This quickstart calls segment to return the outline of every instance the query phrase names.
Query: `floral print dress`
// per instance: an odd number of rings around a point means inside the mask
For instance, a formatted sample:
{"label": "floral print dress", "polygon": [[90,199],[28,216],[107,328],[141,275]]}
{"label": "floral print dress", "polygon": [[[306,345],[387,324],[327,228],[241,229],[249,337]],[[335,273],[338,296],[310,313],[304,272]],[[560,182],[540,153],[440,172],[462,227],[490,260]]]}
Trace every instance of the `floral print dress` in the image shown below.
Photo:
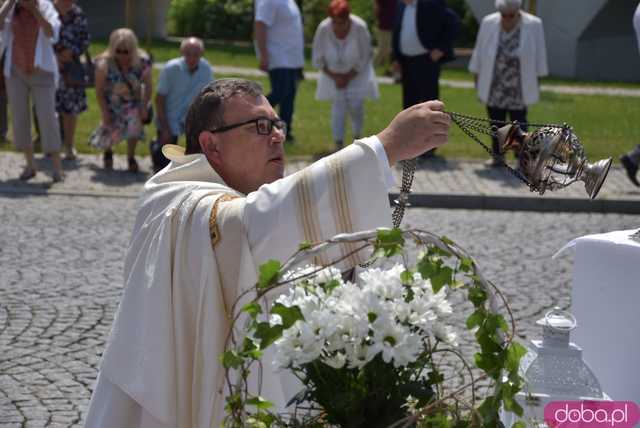
{"label": "floral print dress", "polygon": [[500,34],[494,69],[492,82],[488,102],[488,106],[507,110],[524,110],[526,107],[523,101],[520,68],[519,50],[520,38],[520,24],[516,28],[509,32],[501,31]]}
{"label": "floral print dress", "polygon": [[[54,46],[54,51],[59,52],[67,49],[71,50],[73,57],[78,58],[85,52],[88,47],[90,42],[90,38],[88,30],[88,22],[86,16],[79,6],[74,4],[70,10],[65,14],[60,16],[61,25],[59,37],[59,41]],[[84,87],[75,86],[66,87],[64,83],[64,77],[59,80],[59,87],[56,93],[56,111],[60,113],[74,114],[75,115],[87,110],[87,104],[86,93]]]}

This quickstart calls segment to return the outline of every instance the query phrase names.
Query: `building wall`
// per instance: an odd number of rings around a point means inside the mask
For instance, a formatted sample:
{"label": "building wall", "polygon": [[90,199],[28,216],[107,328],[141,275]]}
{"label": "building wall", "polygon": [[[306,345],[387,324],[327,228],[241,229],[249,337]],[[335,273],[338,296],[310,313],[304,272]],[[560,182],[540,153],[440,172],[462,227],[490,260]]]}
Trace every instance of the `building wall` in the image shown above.
{"label": "building wall", "polygon": [[640,81],[640,54],[636,37],[632,22],[632,17],[638,2],[637,0],[616,0],[607,2],[604,6],[584,30],[577,41],[575,77],[579,79],[592,80],[610,80],[635,82]]}
{"label": "building wall", "polygon": [[[79,0],[78,4],[83,8],[88,17],[92,37],[99,39],[106,39],[114,28],[127,27],[126,16],[127,0]],[[147,37],[162,38],[167,37],[166,20],[170,0],[129,0],[131,11],[131,24],[142,43]]]}
{"label": "building wall", "polygon": [[[640,56],[632,23],[632,17],[638,0],[537,0],[537,14],[543,21],[550,74],[554,76],[584,80],[623,81],[635,82],[640,81]],[[466,0],[478,21],[485,15],[494,11],[494,0]],[[524,9],[528,9],[528,2],[524,1]]]}

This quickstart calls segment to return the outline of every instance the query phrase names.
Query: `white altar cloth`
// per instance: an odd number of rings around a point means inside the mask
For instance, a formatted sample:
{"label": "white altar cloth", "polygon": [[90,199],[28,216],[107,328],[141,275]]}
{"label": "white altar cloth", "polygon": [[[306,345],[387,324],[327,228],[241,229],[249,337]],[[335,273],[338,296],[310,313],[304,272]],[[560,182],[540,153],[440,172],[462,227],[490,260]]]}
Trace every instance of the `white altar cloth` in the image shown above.
{"label": "white altar cloth", "polygon": [[575,258],[572,282],[572,311],[579,325],[571,334],[571,341],[583,348],[583,358],[592,369],[599,380],[602,388],[613,400],[631,400],[640,403],[640,242],[633,240],[628,237],[637,230],[627,230],[586,236],[573,240],[560,250],[554,257],[571,247],[575,247]]}

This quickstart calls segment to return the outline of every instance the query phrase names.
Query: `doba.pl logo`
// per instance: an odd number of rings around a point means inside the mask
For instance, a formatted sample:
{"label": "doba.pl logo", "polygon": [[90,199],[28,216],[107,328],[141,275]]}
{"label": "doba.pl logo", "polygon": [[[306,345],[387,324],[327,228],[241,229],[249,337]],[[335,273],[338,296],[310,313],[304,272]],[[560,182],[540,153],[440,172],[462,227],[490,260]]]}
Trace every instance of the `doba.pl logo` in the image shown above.
{"label": "doba.pl logo", "polygon": [[640,409],[636,403],[631,401],[588,401],[555,401],[546,405],[544,411],[544,418],[549,427],[554,428],[632,428],[640,421]]}

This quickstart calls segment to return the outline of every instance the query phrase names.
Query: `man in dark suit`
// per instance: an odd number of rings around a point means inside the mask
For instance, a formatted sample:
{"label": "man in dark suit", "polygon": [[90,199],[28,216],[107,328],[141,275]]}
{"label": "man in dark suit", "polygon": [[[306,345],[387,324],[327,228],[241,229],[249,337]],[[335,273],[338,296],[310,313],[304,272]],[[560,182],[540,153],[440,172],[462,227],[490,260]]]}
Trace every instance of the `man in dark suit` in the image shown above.
{"label": "man in dark suit", "polygon": [[[395,66],[400,68],[402,74],[403,108],[439,98],[439,81],[441,64],[454,59],[453,48],[453,42],[457,32],[459,20],[453,11],[447,8],[445,0],[400,0],[398,6],[392,39],[392,52]],[[428,157],[434,155],[432,151],[422,156]]]}

